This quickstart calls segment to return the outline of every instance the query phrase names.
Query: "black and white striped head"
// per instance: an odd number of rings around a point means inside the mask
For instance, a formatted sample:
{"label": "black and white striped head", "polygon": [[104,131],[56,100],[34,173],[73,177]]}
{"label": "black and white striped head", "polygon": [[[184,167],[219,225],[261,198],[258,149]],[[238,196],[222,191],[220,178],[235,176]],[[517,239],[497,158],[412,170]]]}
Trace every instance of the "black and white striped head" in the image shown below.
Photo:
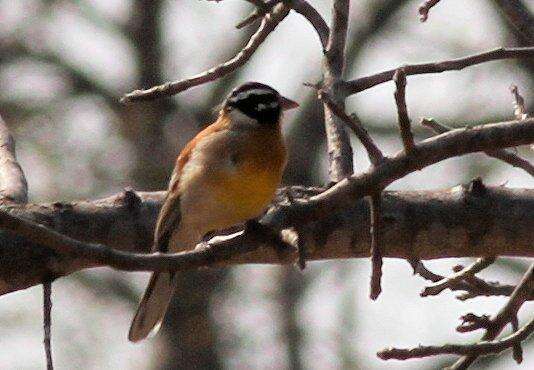
{"label": "black and white striped head", "polygon": [[297,103],[280,95],[276,90],[267,85],[256,82],[248,82],[234,89],[227,98],[224,104],[224,108],[228,113],[235,110],[249,118],[263,125],[275,125],[279,122],[281,113],[284,110],[292,109],[298,107]]}

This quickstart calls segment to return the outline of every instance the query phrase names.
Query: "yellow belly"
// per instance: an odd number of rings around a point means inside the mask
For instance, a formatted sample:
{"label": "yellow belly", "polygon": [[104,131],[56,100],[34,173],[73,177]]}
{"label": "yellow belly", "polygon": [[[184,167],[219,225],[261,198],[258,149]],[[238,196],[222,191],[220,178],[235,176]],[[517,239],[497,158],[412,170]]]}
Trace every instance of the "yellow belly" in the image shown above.
{"label": "yellow belly", "polygon": [[224,208],[228,218],[229,223],[234,224],[258,216],[270,202],[272,199],[281,179],[281,169],[265,168],[260,164],[255,165],[250,163],[239,167],[234,171],[223,173],[217,176],[218,186],[214,187],[215,191],[215,197],[219,205]]}

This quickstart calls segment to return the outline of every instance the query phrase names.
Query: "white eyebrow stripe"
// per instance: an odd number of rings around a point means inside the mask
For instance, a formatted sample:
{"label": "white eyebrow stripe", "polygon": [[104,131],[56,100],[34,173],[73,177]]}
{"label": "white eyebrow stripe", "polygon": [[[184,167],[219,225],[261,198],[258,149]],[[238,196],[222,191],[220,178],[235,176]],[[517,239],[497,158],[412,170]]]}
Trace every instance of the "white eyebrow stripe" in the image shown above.
{"label": "white eyebrow stripe", "polygon": [[251,89],[253,90],[249,90],[239,93],[236,97],[236,99],[241,100],[241,99],[245,99],[250,95],[274,95],[272,91],[264,89]]}
{"label": "white eyebrow stripe", "polygon": [[266,108],[276,108],[278,106],[278,102],[272,102],[267,104],[261,103],[257,105],[258,109],[258,110],[262,110]]}

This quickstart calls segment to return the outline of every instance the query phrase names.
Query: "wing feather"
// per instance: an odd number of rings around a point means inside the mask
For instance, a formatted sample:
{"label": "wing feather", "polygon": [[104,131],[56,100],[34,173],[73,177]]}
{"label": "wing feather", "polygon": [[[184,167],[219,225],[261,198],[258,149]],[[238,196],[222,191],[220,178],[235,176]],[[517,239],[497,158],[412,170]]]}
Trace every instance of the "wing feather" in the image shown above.
{"label": "wing feather", "polygon": [[181,221],[180,195],[180,188],[179,184],[183,169],[190,158],[193,150],[199,142],[210,135],[228,127],[229,123],[228,117],[221,114],[218,120],[197,134],[183,149],[177,159],[175,167],[170,181],[167,195],[163,205],[160,211],[156,225],[154,238],[153,251],[165,252],[169,252],[169,242],[172,236],[173,231],[178,227]]}

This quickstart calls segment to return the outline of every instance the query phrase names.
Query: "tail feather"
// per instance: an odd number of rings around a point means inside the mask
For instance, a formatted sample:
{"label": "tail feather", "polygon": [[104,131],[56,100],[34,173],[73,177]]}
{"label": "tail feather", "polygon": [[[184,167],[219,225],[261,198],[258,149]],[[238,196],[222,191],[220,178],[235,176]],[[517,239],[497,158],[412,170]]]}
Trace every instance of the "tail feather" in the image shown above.
{"label": "tail feather", "polygon": [[151,278],[132,322],[128,336],[128,339],[133,342],[137,342],[147,337],[147,336],[156,334],[160,327],[166,311],[174,292],[176,283],[170,273],[154,273]]}

